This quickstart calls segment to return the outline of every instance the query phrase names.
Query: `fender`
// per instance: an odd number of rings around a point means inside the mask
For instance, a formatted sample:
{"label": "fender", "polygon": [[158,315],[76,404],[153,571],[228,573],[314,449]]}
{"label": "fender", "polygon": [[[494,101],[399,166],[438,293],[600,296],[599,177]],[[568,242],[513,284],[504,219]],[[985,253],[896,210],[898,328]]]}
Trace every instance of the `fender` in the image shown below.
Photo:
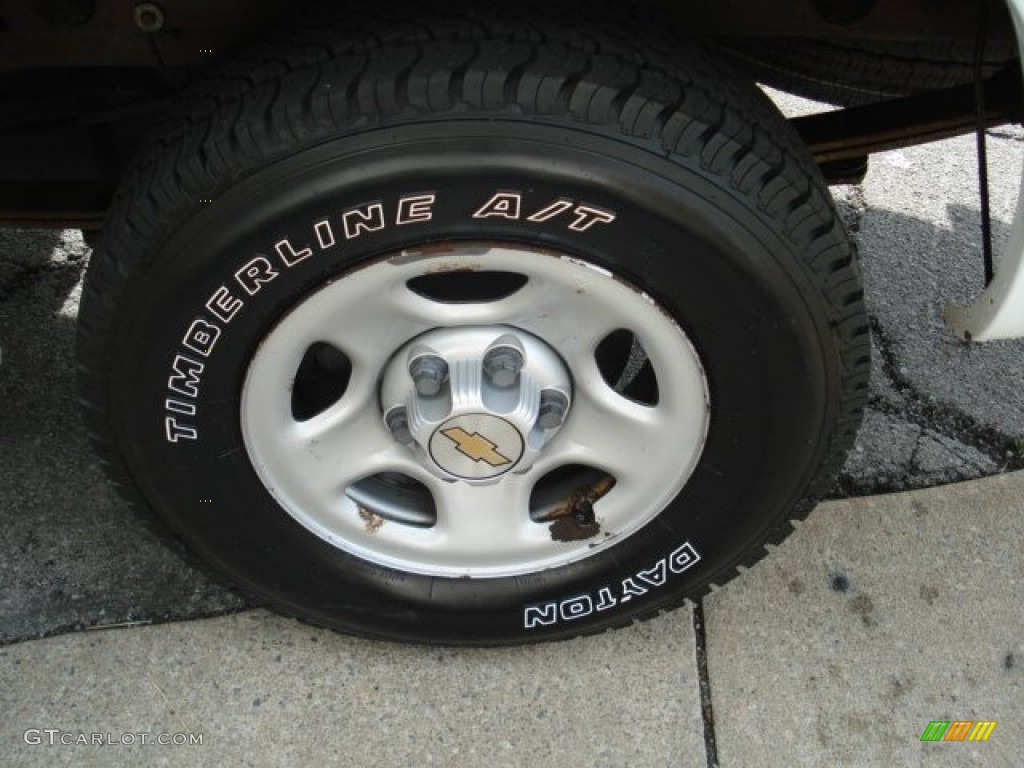
{"label": "fender", "polygon": [[[968,341],[985,341],[1024,337],[1024,178],[1021,186],[1017,208],[999,268],[990,284],[969,306],[963,307],[947,305],[944,316],[947,326],[954,334]],[[1019,49],[1024,43],[1024,0],[1007,0],[1014,23]]]}

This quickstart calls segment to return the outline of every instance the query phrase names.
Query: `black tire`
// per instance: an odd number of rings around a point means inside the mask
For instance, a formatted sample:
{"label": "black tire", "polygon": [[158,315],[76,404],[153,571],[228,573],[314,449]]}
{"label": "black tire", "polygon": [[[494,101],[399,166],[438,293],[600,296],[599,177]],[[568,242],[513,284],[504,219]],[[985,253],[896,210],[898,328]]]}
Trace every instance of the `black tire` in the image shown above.
{"label": "black tire", "polygon": [[[897,41],[817,40],[797,38],[766,38],[729,41],[726,46],[751,74],[766,85],[810,99],[841,106],[858,106],[972,83],[974,76],[974,43],[967,41]],[[983,72],[986,78],[1007,67],[1017,65],[1018,52],[1013,41],[993,40],[987,44]]]}
{"label": "black tire", "polygon": [[[180,118],[169,124],[120,187],[83,292],[78,345],[81,397],[87,425],[115,480],[215,571],[282,612],[349,633],[414,642],[487,645],[527,643],[593,632],[675,607],[757,560],[826,492],[858,427],[867,392],[868,336],[859,272],[851,246],[813,163],[770,101],[701,46],[605,17],[600,28],[548,7],[510,18],[476,10],[469,23],[411,11],[332,32],[320,21],[298,32],[296,43],[244,61],[199,88]],[[645,526],[583,559],[537,572],[492,578],[449,578],[388,568],[326,543],[285,513],[254,470],[242,433],[240,396],[250,361],[276,323],[318,290],[376,258],[415,250],[428,255],[465,241],[539,248],[585,260],[646,291],[688,335],[706,371],[711,403],[710,427],[699,459],[683,489]],[[390,213],[399,195],[427,190],[436,197],[429,223],[379,228],[290,266],[246,296],[235,275],[253,257],[275,258],[274,243],[311,243],[312,223],[368,201],[380,201]],[[615,213],[614,223],[574,230],[561,220],[469,216],[497,190],[518,190],[530,207],[566,199]],[[179,355],[203,362],[192,396],[167,390]],[[195,321],[219,327],[214,351],[196,352]],[[210,303],[233,315],[226,324],[211,314]]]}

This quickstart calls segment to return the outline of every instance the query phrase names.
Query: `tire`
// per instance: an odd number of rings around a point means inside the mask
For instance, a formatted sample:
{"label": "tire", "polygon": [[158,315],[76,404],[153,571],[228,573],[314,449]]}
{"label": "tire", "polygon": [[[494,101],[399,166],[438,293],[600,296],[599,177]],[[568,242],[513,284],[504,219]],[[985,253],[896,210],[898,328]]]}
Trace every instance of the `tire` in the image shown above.
{"label": "tire", "polygon": [[302,42],[252,56],[202,85],[121,185],[83,291],[78,348],[84,414],[95,443],[116,481],[212,570],[286,614],[352,634],[422,643],[496,645],[559,639],[624,625],[695,598],[762,556],[827,491],[860,422],[870,365],[859,269],[823,182],[793,133],[761,93],[699,45],[605,18],[600,32],[578,16],[523,9],[521,18],[476,10],[471,23],[397,10],[399,20],[346,21],[342,33],[320,20],[295,33]]}
{"label": "tire", "polygon": [[[806,98],[841,106],[858,106],[972,83],[974,76],[974,43],[969,41],[896,41],[816,40],[796,38],[766,38],[729,41],[726,46],[752,75],[765,84]],[[1015,66],[1019,54],[1013,40],[992,40],[987,44],[983,73],[986,78],[1009,66]]]}

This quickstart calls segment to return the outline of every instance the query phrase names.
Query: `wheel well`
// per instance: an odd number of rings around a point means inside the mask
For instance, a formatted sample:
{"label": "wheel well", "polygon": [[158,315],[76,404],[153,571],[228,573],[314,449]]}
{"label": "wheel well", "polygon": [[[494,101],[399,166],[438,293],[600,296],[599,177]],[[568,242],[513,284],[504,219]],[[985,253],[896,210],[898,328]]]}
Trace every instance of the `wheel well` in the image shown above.
{"label": "wheel well", "polygon": [[[6,6],[0,13],[0,133],[8,156],[0,166],[0,224],[98,227],[119,179],[150,128],[170,106],[176,94],[214,62],[232,60],[237,50],[313,4],[302,0],[271,0],[257,4],[236,0],[202,3],[186,0],[126,4],[113,0],[65,0],[59,3],[39,1]],[[901,46],[949,43],[968,44],[973,39],[978,6],[974,0],[952,0],[939,4],[907,0],[732,0],[695,4],[677,0],[640,0],[645,11],[690,34],[716,39],[738,56],[755,80],[771,82],[779,61],[755,52],[784,40],[836,44],[883,45],[898,56]],[[1017,54],[1004,2],[991,3],[990,44]],[[811,56],[790,56],[790,73],[773,83],[800,92],[800,84],[814,79],[815,73],[799,69]],[[587,13],[601,13],[601,4],[587,3]],[[843,77],[841,68],[827,76],[835,81]]]}

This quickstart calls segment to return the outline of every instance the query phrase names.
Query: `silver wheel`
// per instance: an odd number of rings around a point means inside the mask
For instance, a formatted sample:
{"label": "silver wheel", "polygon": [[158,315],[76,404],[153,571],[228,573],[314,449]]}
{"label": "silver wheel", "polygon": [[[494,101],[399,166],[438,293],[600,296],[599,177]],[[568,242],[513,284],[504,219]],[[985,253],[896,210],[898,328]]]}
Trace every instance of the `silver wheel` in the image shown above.
{"label": "silver wheel", "polygon": [[[397,254],[356,270],[316,291],[287,314],[268,334],[252,360],[244,382],[241,419],[245,445],[260,479],[288,513],[315,535],[359,557],[400,570],[438,576],[499,577],[533,572],[578,561],[632,534],[655,517],[682,488],[700,456],[709,424],[708,386],[699,358],[683,331],[650,297],[604,270],[571,257],[518,247],[482,245]],[[309,413],[297,413],[294,393],[311,352],[338,372],[336,390]],[[454,300],[443,294],[444,282],[465,285],[480,275],[505,277],[508,288],[493,296]],[[630,358],[617,376],[602,369],[597,355],[603,342],[630,333]],[[648,363],[656,380],[656,395],[637,401],[623,387]],[[513,373],[492,358],[511,348]]]}

